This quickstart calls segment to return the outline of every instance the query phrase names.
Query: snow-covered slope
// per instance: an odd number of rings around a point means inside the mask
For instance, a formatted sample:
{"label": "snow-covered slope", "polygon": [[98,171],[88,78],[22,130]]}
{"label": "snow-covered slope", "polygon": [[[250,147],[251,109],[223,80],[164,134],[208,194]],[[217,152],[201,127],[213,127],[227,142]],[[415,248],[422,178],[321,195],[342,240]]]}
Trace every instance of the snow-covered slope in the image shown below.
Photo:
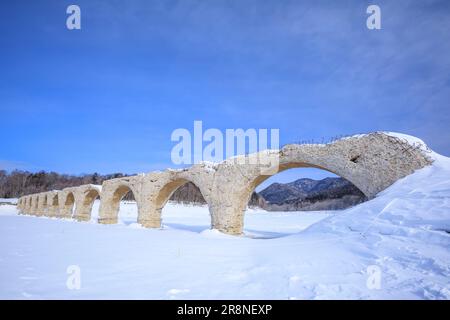
{"label": "snow-covered slope", "polygon": [[[143,229],[136,224],[136,207],[134,203],[121,203],[121,225],[100,225],[95,222],[99,204],[94,205],[94,216],[90,224],[66,220],[18,216],[13,205],[0,205],[0,298],[157,298],[166,299],[189,298],[226,298],[327,299],[343,298],[362,299],[450,299],[450,159],[431,152],[435,163],[397,182],[374,199],[344,211],[279,213],[254,210],[247,210],[245,224],[246,237],[231,237],[209,229],[209,218],[207,208],[169,204],[163,209],[164,226],[162,230]],[[67,268],[72,265],[80,267],[81,285],[80,290],[69,290],[66,284],[68,277]]]}

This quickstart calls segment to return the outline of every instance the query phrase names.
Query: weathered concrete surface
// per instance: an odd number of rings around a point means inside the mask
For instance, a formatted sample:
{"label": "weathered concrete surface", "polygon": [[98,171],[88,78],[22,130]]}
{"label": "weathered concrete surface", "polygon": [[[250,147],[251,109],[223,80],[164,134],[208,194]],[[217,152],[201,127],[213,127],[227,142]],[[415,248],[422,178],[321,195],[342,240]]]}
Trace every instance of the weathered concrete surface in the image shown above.
{"label": "weathered concrete surface", "polygon": [[86,221],[90,220],[91,216],[92,207],[95,200],[101,196],[101,186],[91,185],[85,185],[78,187],[75,193],[76,206],[74,216],[78,221]]}
{"label": "weathered concrete surface", "polygon": [[47,194],[47,205],[48,207],[47,212],[47,216],[52,217],[56,217],[58,216],[59,208],[58,195],[58,191],[49,191]]}
{"label": "weathered concrete surface", "polygon": [[214,164],[201,163],[184,170],[168,170],[161,172],[154,172],[104,181],[102,186],[85,185],[69,188],[59,191],[52,191],[20,198],[18,207],[21,212],[27,214],[53,216],[65,218],[74,218],[80,221],[89,220],[94,200],[100,196],[99,223],[108,224],[117,223],[121,199],[131,190],[135,198],[138,209],[138,222],[145,227],[156,228],[161,227],[161,211],[174,192],[185,183],[191,182],[199,188],[209,207],[212,227],[228,234],[241,234],[243,229],[244,213],[252,193],[256,186],[274,174],[291,168],[306,167],[314,167],[330,171],[350,181],[370,199],[399,179],[431,163],[425,152],[419,148],[414,148],[406,142],[383,133],[372,133],[339,140],[329,144],[315,144],[305,145],[293,144],[284,146],[281,150],[261,152],[245,156],[239,156]]}

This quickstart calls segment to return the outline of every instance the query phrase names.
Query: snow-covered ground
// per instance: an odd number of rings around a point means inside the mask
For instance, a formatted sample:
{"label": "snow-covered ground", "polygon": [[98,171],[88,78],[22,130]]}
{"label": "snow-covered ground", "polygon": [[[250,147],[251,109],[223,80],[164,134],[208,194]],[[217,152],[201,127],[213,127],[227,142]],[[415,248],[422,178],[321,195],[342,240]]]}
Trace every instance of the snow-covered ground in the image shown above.
{"label": "snow-covered ground", "polygon": [[[248,210],[245,219],[246,236],[238,237],[228,236],[209,229],[209,218],[207,208],[169,204],[163,210],[164,228],[160,230],[145,229],[136,224],[136,207],[134,203],[121,203],[120,225],[100,225],[95,222],[99,204],[94,205],[92,222],[85,223],[66,220],[17,215],[14,205],[0,205],[0,298],[26,299],[31,298],[95,299],[100,298],[193,299],[227,299],[231,298],[254,299],[450,299],[450,159],[432,153],[435,160],[433,165],[420,170],[396,183],[373,200],[343,211],[323,212],[271,213],[258,210]],[[81,287],[77,290],[69,289],[66,282],[74,277],[72,265],[80,272]]]}
{"label": "snow-covered ground", "polygon": [[17,200],[19,199],[13,198],[0,198],[0,205],[3,204],[17,204]]}

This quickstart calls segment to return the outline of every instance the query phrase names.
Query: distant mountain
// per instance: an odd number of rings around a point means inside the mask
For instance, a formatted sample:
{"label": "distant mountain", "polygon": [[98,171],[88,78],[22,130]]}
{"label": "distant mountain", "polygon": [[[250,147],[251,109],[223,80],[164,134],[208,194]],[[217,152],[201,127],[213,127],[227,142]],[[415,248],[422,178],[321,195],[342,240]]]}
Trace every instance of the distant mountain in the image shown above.
{"label": "distant mountain", "polygon": [[343,209],[362,202],[366,200],[365,195],[350,182],[342,178],[327,178],[320,180],[316,180],[305,178],[289,183],[284,184],[275,182],[257,194],[264,200],[257,199],[264,209],[271,211],[287,211],[310,210],[332,210]]}

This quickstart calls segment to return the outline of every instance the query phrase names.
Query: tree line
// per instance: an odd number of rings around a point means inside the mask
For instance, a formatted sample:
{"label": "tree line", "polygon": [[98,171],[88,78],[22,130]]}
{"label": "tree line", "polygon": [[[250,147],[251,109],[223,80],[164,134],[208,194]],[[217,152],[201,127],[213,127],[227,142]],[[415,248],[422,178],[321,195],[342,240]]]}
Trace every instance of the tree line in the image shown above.
{"label": "tree line", "polygon": [[54,172],[48,172],[42,171],[34,173],[28,171],[16,170],[9,173],[4,170],[0,170],[0,198],[17,198],[21,196],[31,194],[55,190],[61,190],[68,187],[72,187],[87,184],[101,185],[104,180],[128,176],[122,173],[118,173],[103,175],[96,173],[91,174],[75,175],[61,174]]}

